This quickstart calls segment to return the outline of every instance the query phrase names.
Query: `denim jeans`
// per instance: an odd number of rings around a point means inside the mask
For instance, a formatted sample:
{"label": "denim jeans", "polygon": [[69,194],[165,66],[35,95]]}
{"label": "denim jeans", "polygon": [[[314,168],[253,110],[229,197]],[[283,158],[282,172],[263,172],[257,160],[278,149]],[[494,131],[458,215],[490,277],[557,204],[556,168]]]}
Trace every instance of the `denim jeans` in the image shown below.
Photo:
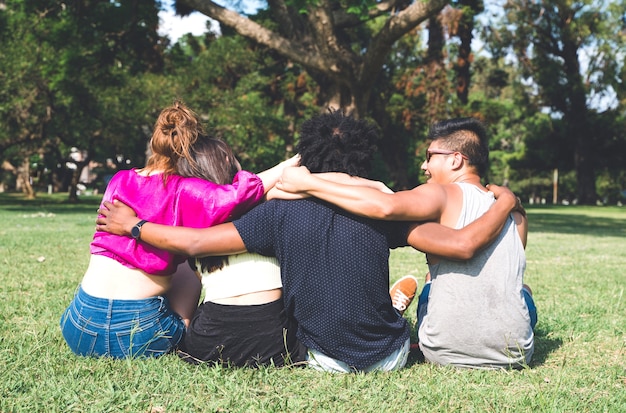
{"label": "denim jeans", "polygon": [[74,353],[85,356],[106,356],[116,358],[139,357],[158,357],[174,349],[184,335],[185,326],[179,315],[172,311],[166,297],[160,296],[138,300],[118,300],[99,298],[88,295],[79,287],[74,298],[61,317],[60,325],[63,336]]}

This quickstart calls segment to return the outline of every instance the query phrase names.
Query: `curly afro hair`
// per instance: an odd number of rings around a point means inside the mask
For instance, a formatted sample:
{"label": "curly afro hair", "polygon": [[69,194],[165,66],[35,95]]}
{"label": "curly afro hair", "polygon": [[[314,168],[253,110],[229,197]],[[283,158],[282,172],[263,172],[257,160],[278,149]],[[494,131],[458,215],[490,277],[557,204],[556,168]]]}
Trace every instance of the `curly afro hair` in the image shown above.
{"label": "curly afro hair", "polygon": [[376,125],[361,119],[357,119],[342,112],[332,110],[327,113],[316,116],[304,122],[301,127],[299,141],[296,148],[301,157],[301,165],[306,166],[312,173],[331,172],[342,172],[353,176],[368,177],[370,166],[379,136]]}

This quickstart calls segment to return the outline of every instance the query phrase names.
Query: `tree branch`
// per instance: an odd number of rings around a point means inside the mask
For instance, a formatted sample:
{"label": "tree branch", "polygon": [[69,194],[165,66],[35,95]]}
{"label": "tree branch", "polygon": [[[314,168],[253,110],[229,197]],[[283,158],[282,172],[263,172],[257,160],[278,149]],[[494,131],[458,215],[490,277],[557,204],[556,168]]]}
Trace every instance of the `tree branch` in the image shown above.
{"label": "tree branch", "polygon": [[[446,0],[431,0],[427,2],[417,0],[408,7],[389,19],[379,33],[374,36],[370,46],[365,54],[362,67],[382,67],[384,60],[392,46],[396,41],[432,15],[440,11],[450,1]],[[374,80],[373,77],[361,79],[364,85],[369,85]],[[378,72],[368,71],[362,72],[364,77],[366,72],[371,76],[375,76]]]}
{"label": "tree branch", "polygon": [[227,9],[210,0],[179,0],[179,1],[235,30],[241,35],[277,51],[286,57],[307,67],[313,68],[326,73],[330,72],[339,73],[340,69],[339,65],[335,62],[329,65],[329,57],[322,56],[317,50],[310,48],[306,48],[304,44],[291,41],[283,37],[236,12]]}

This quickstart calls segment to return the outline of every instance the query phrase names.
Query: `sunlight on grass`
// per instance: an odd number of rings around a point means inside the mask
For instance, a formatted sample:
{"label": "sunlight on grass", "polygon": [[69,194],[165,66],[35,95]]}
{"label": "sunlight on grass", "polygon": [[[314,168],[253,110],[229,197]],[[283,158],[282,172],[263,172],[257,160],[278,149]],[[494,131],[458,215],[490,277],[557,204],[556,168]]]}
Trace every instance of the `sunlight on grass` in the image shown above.
{"label": "sunlight on grass", "polygon": [[[64,343],[58,326],[60,314],[69,302],[88,262],[89,243],[93,234],[98,197],[87,198],[77,205],[66,204],[63,199],[54,197],[28,201],[0,194],[0,319],[1,412],[283,412],[287,411],[342,412],[430,411],[626,412],[626,315],[624,291],[626,287],[626,210],[615,207],[573,207],[529,208],[530,232],[527,253],[527,282],[533,289],[539,312],[539,321],[536,332],[536,353],[529,368],[519,371],[483,371],[450,369],[420,364],[412,357],[406,370],[390,373],[335,375],[300,369],[231,369],[188,365],[172,355],[155,360],[129,360],[89,359],[74,356]],[[409,273],[417,277],[421,286],[427,269],[423,254],[406,248],[391,251],[391,281]],[[415,302],[405,314],[414,327]]]}

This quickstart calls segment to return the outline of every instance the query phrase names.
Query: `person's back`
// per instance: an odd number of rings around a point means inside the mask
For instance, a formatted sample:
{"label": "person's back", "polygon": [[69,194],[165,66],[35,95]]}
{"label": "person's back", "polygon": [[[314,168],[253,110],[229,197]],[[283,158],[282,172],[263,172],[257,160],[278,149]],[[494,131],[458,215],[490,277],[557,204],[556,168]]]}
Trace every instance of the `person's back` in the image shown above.
{"label": "person's back", "polygon": [[[186,323],[197,306],[200,289],[199,281],[185,263],[185,256],[164,251],[139,243],[139,232],[145,220],[136,224],[129,238],[96,231],[91,247],[90,262],[73,299],[61,317],[60,324],[62,333],[71,350],[80,355],[117,357],[159,356],[174,349],[183,335]],[[222,141],[205,136],[198,116],[180,101],[160,112],[150,142],[151,153],[145,168],[118,172],[109,183],[103,197],[103,204],[113,200],[125,202],[142,211],[148,219],[166,224],[204,227],[223,222],[248,209],[258,202],[278,178],[283,168],[257,175],[239,170],[239,165],[229,148]],[[215,181],[224,181],[233,183],[218,185]],[[202,156],[196,151],[203,147]]]}
{"label": "person's back", "polygon": [[[166,178],[161,174],[145,175],[133,169],[118,172],[113,178],[108,186],[103,199],[116,199],[141,210],[148,221],[166,224],[199,228],[211,226],[226,221],[233,215],[237,216],[254,206],[263,197],[263,187],[259,178],[250,172],[242,171],[237,174],[231,185],[220,185],[204,179],[171,175]],[[185,261],[186,257],[168,253],[148,245],[142,245],[135,239],[113,235],[98,230],[94,235],[90,250],[92,254],[111,258],[130,268],[138,269],[150,275],[171,275],[179,264]],[[110,275],[100,282],[114,283]],[[98,288],[101,295],[103,288]]]}
{"label": "person's back", "polygon": [[[402,223],[376,221],[356,216],[320,200],[310,198],[301,200],[273,200],[259,205],[234,223],[248,251],[276,256],[280,262],[286,310],[298,323],[297,337],[309,350],[309,364],[316,366],[311,354],[317,356],[320,368],[332,370],[364,370],[405,347],[408,351],[409,325],[393,307],[389,292],[389,248],[406,244],[407,226]],[[316,172],[344,172],[354,176],[366,176],[378,136],[372,124],[335,112],[312,118],[303,124],[297,149],[301,157],[301,164]],[[337,369],[328,366],[319,360],[325,356],[340,362],[344,366]],[[406,361],[406,354],[402,353],[403,360],[393,367],[401,367]]]}
{"label": "person's back", "polygon": [[[442,259],[429,267],[432,281],[427,312],[420,321],[418,336],[421,350],[428,361],[444,365],[450,364],[461,367],[516,367],[529,362],[534,349],[533,334],[528,311],[522,292],[523,277],[525,266],[524,247],[514,221],[511,217],[496,240],[469,261],[457,261]],[[462,210],[455,227],[462,228],[482,215],[494,202],[493,195],[471,184],[458,183],[464,193]]]}
{"label": "person's back", "polygon": [[[519,224],[511,216],[496,241],[467,261],[455,261],[441,257],[428,257],[431,282],[424,287],[418,306],[418,336],[420,347],[427,361],[439,364],[463,367],[518,367],[530,361],[534,348],[533,327],[523,287],[525,260],[526,220],[523,216]],[[460,118],[437,123],[431,128],[430,137],[432,141],[427,151],[427,157],[422,167],[428,179],[423,188],[428,189],[429,185],[437,185],[445,191],[447,201],[442,206],[439,222],[451,228],[463,228],[483,215],[495,202],[493,195],[480,182],[487,169],[489,152],[486,130],[478,120],[471,118]]]}
{"label": "person's back", "polygon": [[306,199],[292,201],[272,200],[255,208],[234,223],[249,251],[276,256],[281,266],[285,305],[288,313],[298,322],[297,338],[307,347],[344,362],[357,369],[363,369],[377,362],[402,346],[409,338],[409,325],[393,308],[388,291],[389,273],[388,266],[389,248],[406,244],[406,227],[402,224],[377,221],[357,217],[317,199]]}

